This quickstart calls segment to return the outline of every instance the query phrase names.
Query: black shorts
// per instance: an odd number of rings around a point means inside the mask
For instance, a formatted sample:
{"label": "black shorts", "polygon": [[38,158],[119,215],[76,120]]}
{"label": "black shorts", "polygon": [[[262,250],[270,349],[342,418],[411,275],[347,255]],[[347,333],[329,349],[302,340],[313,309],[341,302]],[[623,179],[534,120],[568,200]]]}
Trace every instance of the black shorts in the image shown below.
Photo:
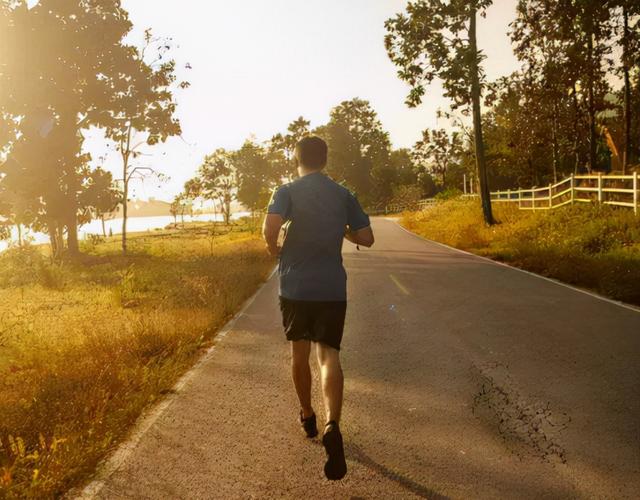
{"label": "black shorts", "polygon": [[280,297],[280,306],[286,338],[290,341],[307,340],[315,342],[321,342],[339,351],[343,334],[347,305],[347,301],[310,301],[294,300]]}

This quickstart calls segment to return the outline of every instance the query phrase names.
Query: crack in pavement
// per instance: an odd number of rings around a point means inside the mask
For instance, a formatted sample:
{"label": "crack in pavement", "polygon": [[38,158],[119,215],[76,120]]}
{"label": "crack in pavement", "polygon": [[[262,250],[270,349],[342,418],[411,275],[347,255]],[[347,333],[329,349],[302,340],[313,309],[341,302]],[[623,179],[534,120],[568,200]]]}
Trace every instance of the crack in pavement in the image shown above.
{"label": "crack in pavement", "polygon": [[549,402],[543,403],[529,402],[513,388],[507,377],[504,383],[499,383],[494,376],[488,373],[489,367],[481,368],[474,365],[479,388],[473,399],[472,413],[486,424],[496,429],[507,446],[522,459],[522,450],[518,450],[517,444],[523,444],[532,454],[549,463],[567,463],[566,452],[561,442],[560,437],[571,421],[571,417],[565,413],[554,413]]}

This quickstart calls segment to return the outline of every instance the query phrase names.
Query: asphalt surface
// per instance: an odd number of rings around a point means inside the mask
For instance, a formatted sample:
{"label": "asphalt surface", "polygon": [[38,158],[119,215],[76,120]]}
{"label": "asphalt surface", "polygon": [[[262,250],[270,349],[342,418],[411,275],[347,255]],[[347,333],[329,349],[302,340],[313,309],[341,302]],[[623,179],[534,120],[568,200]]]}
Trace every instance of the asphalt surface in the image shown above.
{"label": "asphalt surface", "polygon": [[[351,244],[344,244],[350,299],[342,356],[346,382],[342,429],[345,437],[349,473],[342,482],[332,483],[323,478],[324,452],[318,440],[308,441],[302,435],[297,422],[297,403],[289,375],[288,346],[281,331],[275,276],[265,285],[228,333],[190,375],[189,381],[141,423],[133,438],[101,472],[85,493],[98,498],[485,498],[637,498],[640,491],[640,313],[545,280],[419,239],[388,220],[376,219],[374,225],[377,240],[374,248],[357,252]],[[316,368],[313,401],[322,422]]]}

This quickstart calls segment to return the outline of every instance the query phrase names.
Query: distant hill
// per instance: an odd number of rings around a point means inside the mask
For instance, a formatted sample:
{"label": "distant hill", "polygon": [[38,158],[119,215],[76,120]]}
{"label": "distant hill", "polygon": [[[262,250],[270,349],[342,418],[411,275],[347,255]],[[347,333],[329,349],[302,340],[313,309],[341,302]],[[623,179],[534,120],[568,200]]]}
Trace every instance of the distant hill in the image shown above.
{"label": "distant hill", "polygon": [[[152,198],[146,201],[134,199],[129,201],[128,206],[128,217],[134,217],[166,216],[172,215],[170,213],[170,203]],[[122,216],[122,208],[120,205],[117,210],[113,215],[117,218]]]}

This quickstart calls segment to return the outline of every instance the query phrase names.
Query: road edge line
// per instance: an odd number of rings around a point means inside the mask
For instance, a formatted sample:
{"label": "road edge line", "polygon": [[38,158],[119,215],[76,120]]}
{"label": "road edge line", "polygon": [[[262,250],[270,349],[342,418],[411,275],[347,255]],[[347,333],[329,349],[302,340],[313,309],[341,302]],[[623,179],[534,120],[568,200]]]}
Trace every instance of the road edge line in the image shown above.
{"label": "road edge line", "polygon": [[107,481],[129,458],[145,434],[170,407],[180,393],[193,378],[198,369],[208,361],[214,355],[218,345],[234,327],[236,322],[254,302],[259,295],[277,272],[277,265],[269,275],[265,281],[243,304],[239,311],[217,332],[213,339],[216,343],[210,347],[199,357],[191,368],[181,376],[171,389],[170,393],[153,406],[139,416],[129,435],[98,467],[92,480],[86,485],[80,489],[79,493],[73,493],[74,489],[64,495],[64,498],[72,498],[86,500],[95,498],[105,486]]}
{"label": "road edge line", "polygon": [[411,235],[427,242],[432,243],[451,250],[489,262],[493,264],[515,270],[575,291],[629,310],[640,313],[640,307],[629,304],[600,295],[594,292],[577,287],[560,281],[553,278],[548,277],[499,261],[463,250],[454,247],[440,242],[429,239],[413,232],[402,226],[397,219],[387,218],[385,219],[394,222],[396,226]]}

